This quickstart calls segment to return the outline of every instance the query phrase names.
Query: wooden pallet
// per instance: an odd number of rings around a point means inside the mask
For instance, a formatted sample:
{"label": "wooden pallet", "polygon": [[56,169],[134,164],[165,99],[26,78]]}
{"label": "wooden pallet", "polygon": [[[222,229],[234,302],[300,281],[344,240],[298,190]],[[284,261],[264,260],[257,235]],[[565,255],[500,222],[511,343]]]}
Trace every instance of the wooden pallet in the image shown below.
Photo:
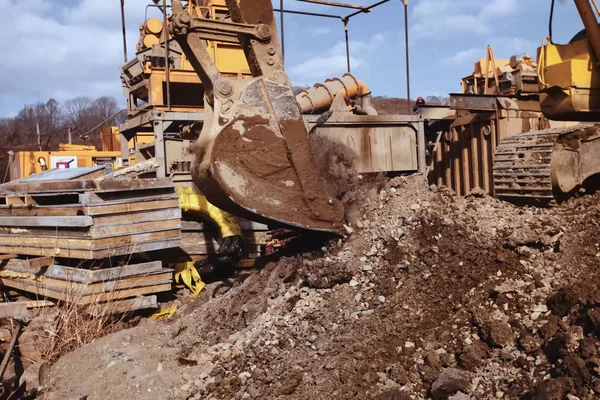
{"label": "wooden pallet", "polygon": [[0,186],[0,221],[0,252],[38,256],[56,256],[83,259],[96,259],[176,247],[180,245],[181,235],[181,212],[172,180],[165,178],[122,180],[93,180],[87,179],[65,180],[52,180],[44,173],[37,178],[29,177]]}
{"label": "wooden pallet", "polygon": [[[4,286],[24,291],[40,297],[76,303],[82,305],[121,300],[143,295],[158,293],[171,290],[172,280],[172,270],[164,268],[159,260],[151,262],[96,270],[90,270],[70,267],[54,264],[47,258],[40,260],[24,260],[15,258],[7,261],[0,270],[0,283]],[[125,302],[119,304],[124,308],[126,303],[138,308],[156,305],[156,299],[143,302]]]}

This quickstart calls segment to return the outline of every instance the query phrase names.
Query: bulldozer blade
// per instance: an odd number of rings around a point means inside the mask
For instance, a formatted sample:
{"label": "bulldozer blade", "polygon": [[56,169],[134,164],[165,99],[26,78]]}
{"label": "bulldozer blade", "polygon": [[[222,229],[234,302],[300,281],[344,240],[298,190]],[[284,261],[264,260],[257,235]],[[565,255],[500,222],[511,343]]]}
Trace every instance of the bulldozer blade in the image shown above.
{"label": "bulldozer blade", "polygon": [[205,109],[206,120],[198,142],[199,158],[193,173],[195,182],[210,202],[235,215],[282,226],[290,226],[313,230],[338,232],[344,221],[344,212],[342,203],[329,195],[310,147],[307,131],[291,88],[286,84],[287,77],[280,83],[262,77],[242,80],[222,78],[216,84],[214,110]]}

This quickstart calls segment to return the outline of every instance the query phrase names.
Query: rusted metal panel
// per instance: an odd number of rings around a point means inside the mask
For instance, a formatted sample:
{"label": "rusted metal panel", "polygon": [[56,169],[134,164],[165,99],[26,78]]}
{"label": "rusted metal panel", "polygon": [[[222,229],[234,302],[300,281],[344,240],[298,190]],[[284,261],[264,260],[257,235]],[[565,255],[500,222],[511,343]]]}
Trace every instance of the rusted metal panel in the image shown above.
{"label": "rusted metal panel", "polygon": [[359,173],[410,171],[414,171],[418,169],[416,138],[415,131],[407,127],[318,127],[318,133],[346,146],[352,150],[356,156],[355,166]]}
{"label": "rusted metal panel", "polygon": [[490,195],[494,195],[493,176],[493,159],[497,143],[506,137],[544,128],[548,122],[539,111],[534,111],[537,107],[526,101],[523,105],[526,109],[518,109],[520,103],[513,99],[499,98],[492,96],[452,96],[451,101],[451,106],[456,108],[469,106],[474,108],[461,108],[456,110],[456,117],[448,131],[443,133],[440,144],[431,156],[433,160],[429,178],[430,182],[452,188],[458,196],[466,195],[474,189],[479,188]]}
{"label": "rusted metal panel", "polygon": [[455,110],[451,109],[450,106],[445,105],[429,104],[418,105],[418,109],[417,113],[427,120],[432,120],[451,119],[455,117]]}
{"label": "rusted metal panel", "polygon": [[[316,128],[315,134],[324,136],[351,149],[355,156],[355,167],[359,173],[394,172],[413,172],[425,170],[425,146],[423,120],[418,116],[359,116],[348,114],[334,115],[324,124]],[[316,119],[305,115],[305,121],[309,129],[314,126]]]}
{"label": "rusted metal panel", "polygon": [[540,108],[539,101],[534,98],[517,99],[517,98],[501,96],[463,94],[451,94],[450,99],[450,108],[456,110],[483,111],[493,111],[500,109],[540,112]]}

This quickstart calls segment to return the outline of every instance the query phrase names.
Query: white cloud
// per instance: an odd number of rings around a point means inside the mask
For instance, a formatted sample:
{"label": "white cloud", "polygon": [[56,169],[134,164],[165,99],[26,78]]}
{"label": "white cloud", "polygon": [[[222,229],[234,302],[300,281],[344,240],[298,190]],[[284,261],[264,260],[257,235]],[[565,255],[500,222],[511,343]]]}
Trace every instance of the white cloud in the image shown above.
{"label": "white cloud", "polygon": [[510,15],[517,11],[516,0],[493,0],[484,6],[482,10],[479,13],[479,17],[487,19]]}
{"label": "white cloud", "polygon": [[[51,96],[61,102],[73,97],[85,95],[92,97],[111,95],[124,105],[118,67],[123,61],[120,10],[118,1],[92,0],[82,0],[74,4],[58,4],[52,0],[38,0],[33,8],[28,2],[17,2],[9,0],[0,0],[0,12],[3,16],[3,22],[0,26],[0,36],[10,39],[0,42],[0,50],[5,56],[0,59],[0,116],[4,116],[28,103],[48,100]],[[130,56],[134,52],[139,33],[138,28],[144,17],[147,0],[127,0],[126,5],[126,14],[128,25],[128,45]]]}
{"label": "white cloud", "polygon": [[498,25],[498,18],[514,14],[517,10],[516,0],[494,0],[490,1],[472,0],[420,0],[413,9],[411,17],[411,32],[414,38],[432,37],[437,38],[443,38],[451,36],[457,33],[471,33],[480,35],[492,32],[493,28]]}
{"label": "white cloud", "polygon": [[443,61],[445,65],[460,65],[471,64],[485,56],[485,49],[473,47],[469,49],[458,52],[451,56],[444,59]]}
{"label": "white cloud", "polygon": [[[343,75],[347,70],[346,46],[344,41],[340,41],[330,49],[322,56],[312,57],[301,63],[288,69],[288,73],[294,85],[311,85],[324,79]],[[364,41],[358,40],[353,40],[349,42],[350,52],[350,61],[352,71],[363,68],[368,62],[370,58],[370,54],[378,49],[385,41],[385,34],[378,33],[374,35],[369,39]]]}
{"label": "white cloud", "polygon": [[[508,59],[512,56],[526,53],[534,57],[537,44],[531,41],[516,37],[511,38],[503,37],[495,37],[492,45],[494,56],[498,59]],[[473,47],[463,50],[443,59],[443,64],[449,66],[466,66],[471,65],[481,59],[485,58],[487,53],[487,46],[483,43],[478,47]]]}
{"label": "white cloud", "polygon": [[311,36],[320,36],[329,34],[331,32],[331,28],[327,27],[317,27],[309,30],[308,33]]}

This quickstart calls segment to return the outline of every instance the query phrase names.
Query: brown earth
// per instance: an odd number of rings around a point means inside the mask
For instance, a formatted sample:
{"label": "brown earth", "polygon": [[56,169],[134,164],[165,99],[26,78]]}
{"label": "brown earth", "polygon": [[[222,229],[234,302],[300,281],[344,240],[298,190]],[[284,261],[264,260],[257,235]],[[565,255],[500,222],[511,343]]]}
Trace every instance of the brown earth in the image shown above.
{"label": "brown earth", "polygon": [[308,251],[267,264],[263,269],[241,272],[228,281],[210,284],[197,299],[186,299],[174,317],[166,322],[142,321],[137,327],[111,334],[65,356],[52,366],[50,382],[43,393],[44,399],[97,399],[116,398],[139,399],[416,399],[428,398],[477,399],[592,399],[600,397],[600,298],[598,287],[600,195],[587,196],[550,209],[520,208],[477,194],[458,199],[447,189],[429,188],[421,176],[392,178],[380,191],[375,185],[351,198],[355,207],[349,237],[333,240],[317,251]]}

